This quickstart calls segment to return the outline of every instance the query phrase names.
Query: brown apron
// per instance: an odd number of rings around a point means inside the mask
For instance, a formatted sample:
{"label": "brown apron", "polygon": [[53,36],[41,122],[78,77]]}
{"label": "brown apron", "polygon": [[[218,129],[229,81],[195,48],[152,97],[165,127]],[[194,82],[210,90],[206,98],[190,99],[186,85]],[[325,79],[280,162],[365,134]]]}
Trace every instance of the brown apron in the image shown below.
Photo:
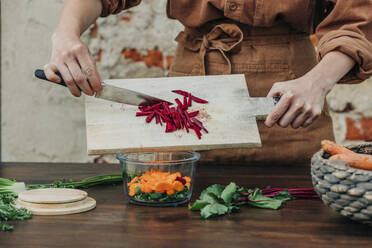
{"label": "brown apron", "polygon": [[[245,74],[246,80],[250,95],[254,97],[265,97],[274,83],[294,79],[302,76],[316,65],[316,58],[314,48],[307,34],[296,32],[283,22],[268,28],[257,28],[229,21],[218,22],[220,23],[209,23],[200,28],[187,28],[177,36],[178,46],[175,59],[168,76],[207,75],[230,74]],[[262,142],[262,148],[213,150],[201,152],[201,162],[250,164],[271,162],[275,163],[296,164],[310,161],[311,156],[320,148],[320,140],[325,139],[334,139],[331,119],[325,106],[323,113],[313,124],[306,128],[294,129],[290,127],[284,128],[277,126],[268,129],[263,122],[257,122]]]}

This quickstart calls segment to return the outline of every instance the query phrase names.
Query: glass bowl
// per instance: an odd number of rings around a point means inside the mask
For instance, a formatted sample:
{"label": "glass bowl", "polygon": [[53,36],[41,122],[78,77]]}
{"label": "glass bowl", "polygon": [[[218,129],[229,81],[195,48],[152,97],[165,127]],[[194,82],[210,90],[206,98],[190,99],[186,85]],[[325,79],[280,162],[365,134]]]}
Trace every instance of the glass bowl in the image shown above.
{"label": "glass bowl", "polygon": [[122,172],[124,191],[129,203],[148,206],[175,206],[187,203],[191,198],[194,181],[194,175],[197,162],[199,161],[200,155],[195,152],[151,152],[147,153],[141,153],[117,154],[117,158],[120,162]]}

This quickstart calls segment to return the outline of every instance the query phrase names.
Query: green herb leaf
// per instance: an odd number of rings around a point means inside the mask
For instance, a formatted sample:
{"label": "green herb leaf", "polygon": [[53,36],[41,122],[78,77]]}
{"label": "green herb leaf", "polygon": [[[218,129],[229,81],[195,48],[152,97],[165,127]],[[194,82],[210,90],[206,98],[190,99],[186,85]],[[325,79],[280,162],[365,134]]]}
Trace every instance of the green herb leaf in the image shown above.
{"label": "green herb leaf", "polygon": [[225,203],[229,204],[232,200],[237,190],[237,185],[233,182],[231,182],[228,186],[227,185],[223,191],[222,190],[221,197]]}
{"label": "green herb leaf", "polygon": [[227,214],[229,209],[225,205],[217,203],[213,203],[215,204],[209,204],[202,208],[201,211],[201,216],[206,219],[211,217],[214,216]]}
{"label": "green herb leaf", "polygon": [[202,194],[204,195],[200,197],[200,200],[207,202],[211,204],[216,203],[218,202],[218,198],[215,194],[211,192],[206,192],[208,193]]}
{"label": "green herb leaf", "polygon": [[8,194],[10,193],[5,194],[1,193],[3,194],[0,194],[0,229],[3,231],[8,231],[13,229],[13,226],[10,225],[2,221],[15,220],[23,220],[31,218],[32,216],[31,212],[30,212],[24,208],[16,209],[13,204],[14,200],[18,197],[14,194]]}
{"label": "green herb leaf", "polygon": [[198,200],[193,203],[195,204],[189,205],[189,208],[188,206],[189,210],[193,211],[197,211],[200,210],[205,207],[205,206],[210,204],[209,202],[201,200]]}
{"label": "green herb leaf", "polygon": [[[287,200],[278,199],[266,197],[262,195],[262,191],[258,189],[256,189],[249,197],[250,201],[247,201],[247,205],[248,203],[249,205],[261,208],[274,209],[274,210],[279,209],[284,201],[286,201]],[[283,198],[283,196],[279,196],[278,198]]]}
{"label": "green herb leaf", "polygon": [[213,195],[217,198],[219,198],[220,197],[222,192],[225,188],[225,186],[217,184],[216,184],[209,186],[209,187],[202,191],[200,198],[202,199],[206,193],[207,195],[208,193]]}

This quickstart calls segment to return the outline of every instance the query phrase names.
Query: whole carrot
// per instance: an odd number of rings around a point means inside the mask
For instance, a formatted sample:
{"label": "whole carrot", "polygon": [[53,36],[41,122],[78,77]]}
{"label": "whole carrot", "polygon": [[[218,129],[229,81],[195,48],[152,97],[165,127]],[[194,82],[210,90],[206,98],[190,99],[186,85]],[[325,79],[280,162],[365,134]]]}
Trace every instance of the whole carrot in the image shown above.
{"label": "whole carrot", "polygon": [[355,154],[354,152],[340,145],[339,145],[332,141],[328,140],[323,140],[321,143],[323,150],[332,155],[341,154]]}
{"label": "whole carrot", "polygon": [[372,155],[363,154],[359,154],[355,153],[351,154],[352,153],[347,154],[343,153],[345,154],[337,154],[330,157],[329,160],[340,160],[344,161],[347,165],[354,168],[368,170],[372,170]]}

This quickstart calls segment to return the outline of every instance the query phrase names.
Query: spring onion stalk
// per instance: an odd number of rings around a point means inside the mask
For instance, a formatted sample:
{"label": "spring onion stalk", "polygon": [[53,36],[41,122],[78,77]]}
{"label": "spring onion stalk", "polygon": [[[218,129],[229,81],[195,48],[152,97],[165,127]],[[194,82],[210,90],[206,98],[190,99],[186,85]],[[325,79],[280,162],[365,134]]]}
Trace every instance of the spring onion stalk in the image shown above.
{"label": "spring onion stalk", "polygon": [[101,175],[87,178],[80,181],[64,180],[56,181],[51,184],[45,184],[31,185],[27,186],[27,189],[49,188],[87,188],[98,185],[109,184],[114,184],[122,182],[122,175],[120,174],[110,174],[108,175]]}
{"label": "spring onion stalk", "polygon": [[10,193],[17,194],[19,193],[27,190],[25,183],[21,182],[16,182],[15,180],[11,180],[3,178],[0,178],[0,194],[6,194]]}

